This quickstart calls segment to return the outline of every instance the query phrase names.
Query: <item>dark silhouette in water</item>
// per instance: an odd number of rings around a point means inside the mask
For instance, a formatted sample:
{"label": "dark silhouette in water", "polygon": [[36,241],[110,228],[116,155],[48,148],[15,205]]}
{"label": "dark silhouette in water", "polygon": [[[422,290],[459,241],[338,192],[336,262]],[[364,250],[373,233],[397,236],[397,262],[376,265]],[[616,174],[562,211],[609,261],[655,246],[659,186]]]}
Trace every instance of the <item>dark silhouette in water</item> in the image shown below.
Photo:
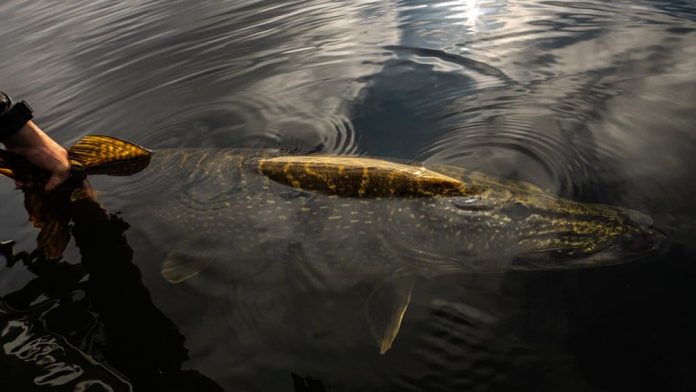
{"label": "dark silhouette in water", "polygon": [[[76,180],[54,192],[25,191],[25,204],[33,222],[44,227],[53,224],[66,225],[72,221],[70,231],[81,254],[81,263],[74,264],[48,259],[42,249],[65,245],[40,242],[36,251],[12,254],[12,242],[3,243],[2,251],[11,265],[21,260],[36,277],[21,289],[5,296],[0,303],[0,322],[5,329],[14,320],[21,320],[34,335],[56,342],[51,349],[71,353],[66,355],[79,363],[72,368],[79,370],[67,375],[53,368],[52,385],[39,385],[35,377],[33,386],[27,376],[42,372],[35,368],[51,360],[33,355],[34,361],[28,361],[19,348],[15,360],[5,353],[0,355],[0,370],[13,368],[15,376],[0,378],[0,390],[60,390],[57,386],[71,390],[80,379],[89,390],[107,390],[94,387],[94,381],[84,381],[85,377],[99,377],[100,384],[111,383],[113,390],[130,390],[129,385],[115,373],[110,374],[111,382],[100,378],[108,372],[100,363],[106,364],[124,376],[136,391],[223,391],[214,382],[194,370],[180,368],[188,356],[183,337],[173,322],[154,306],[147,288],[143,285],[140,270],[132,263],[133,253],[124,234],[129,225],[116,215],[109,213],[92,198],[89,188]],[[17,358],[22,359],[25,366],[18,365]],[[72,377],[81,371],[82,378]],[[43,298],[38,307],[33,304]],[[3,345],[8,337],[3,334]]]}
{"label": "dark silhouette in water", "polygon": [[291,374],[293,381],[293,387],[295,392],[325,392],[327,391],[323,383],[319,380],[315,379],[311,377],[304,377],[294,373]]}

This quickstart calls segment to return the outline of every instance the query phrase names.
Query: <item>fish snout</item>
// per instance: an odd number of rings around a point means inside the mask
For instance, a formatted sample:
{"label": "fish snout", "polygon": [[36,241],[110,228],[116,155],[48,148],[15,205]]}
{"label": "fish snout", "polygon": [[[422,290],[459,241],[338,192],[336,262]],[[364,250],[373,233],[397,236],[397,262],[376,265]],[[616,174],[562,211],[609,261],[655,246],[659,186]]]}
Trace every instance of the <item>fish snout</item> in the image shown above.
{"label": "fish snout", "polygon": [[648,215],[638,211],[624,208],[618,208],[619,213],[628,227],[628,231],[622,237],[619,245],[622,251],[631,254],[648,254],[658,252],[662,247],[666,240],[666,236],[658,230],[653,227],[653,219]]}
{"label": "fish snout", "polygon": [[620,213],[628,222],[637,227],[644,228],[648,228],[652,227],[653,223],[653,219],[646,214],[633,210],[623,208],[619,208]]}
{"label": "fish snout", "polygon": [[652,230],[633,233],[626,236],[622,243],[622,248],[627,252],[635,254],[641,254],[657,252],[661,249],[666,239],[665,235],[653,229]]}
{"label": "fish snout", "polygon": [[621,246],[624,251],[634,254],[645,254],[658,252],[663,246],[666,241],[666,236],[661,232],[653,227],[653,219],[646,214],[633,210],[620,208],[619,211],[631,229],[624,237]]}

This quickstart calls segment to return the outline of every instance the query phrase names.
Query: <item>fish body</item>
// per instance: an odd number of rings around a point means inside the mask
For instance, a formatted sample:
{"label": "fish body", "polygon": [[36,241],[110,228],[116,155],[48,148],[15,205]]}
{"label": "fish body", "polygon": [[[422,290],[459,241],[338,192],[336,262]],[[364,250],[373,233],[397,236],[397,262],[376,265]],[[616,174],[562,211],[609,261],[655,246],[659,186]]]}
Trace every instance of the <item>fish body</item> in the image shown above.
{"label": "fish body", "polygon": [[[582,203],[556,197],[530,184],[497,179],[456,167],[441,165],[426,167],[359,157],[285,156],[276,151],[231,149],[156,150],[149,167],[128,188],[138,190],[139,198],[153,196],[150,210],[142,209],[160,228],[178,233],[185,245],[173,254],[191,253],[187,258],[208,254],[211,259],[257,260],[259,265],[298,251],[309,264],[324,265],[335,271],[350,269],[361,274],[392,269],[411,270],[429,276],[444,272],[501,272],[510,270],[557,269],[613,264],[626,261],[657,248],[661,235],[650,227],[651,220],[641,213],[616,207]],[[167,269],[181,265],[169,263],[162,269],[169,280],[178,281],[186,279]]]}
{"label": "fish body", "polygon": [[[435,221],[419,222],[435,200],[421,196],[399,197],[373,196],[380,192],[390,192],[388,180],[371,179],[372,185],[364,194],[369,196],[359,197],[360,181],[364,184],[370,181],[357,179],[356,188],[344,183],[346,188],[354,189],[355,196],[347,197],[331,194],[343,186],[337,178],[306,184],[298,168],[279,168],[268,172],[270,161],[279,157],[276,151],[222,150],[161,150],[154,153],[150,167],[126,186],[138,194],[137,200],[152,199],[151,209],[139,209],[139,220],[151,225],[146,231],[161,236],[156,242],[177,238],[180,245],[170,253],[162,269],[164,275],[169,281],[180,282],[201,269],[200,263],[219,269],[229,268],[242,274],[247,266],[250,274],[268,264],[296,259],[314,269],[317,282],[333,287],[358,281],[381,280],[392,271],[403,268],[410,262],[409,269],[425,271],[428,261],[423,265],[417,265],[423,255],[406,251],[419,233],[436,232]],[[154,189],[143,194],[144,187],[139,185],[151,181]],[[148,173],[156,174],[154,180]],[[315,165],[309,171],[318,170]]]}
{"label": "fish body", "polygon": [[[222,149],[181,149],[149,151],[120,140],[103,137],[86,137],[70,150],[72,163],[86,174],[111,174],[129,177],[116,180],[115,197],[136,203],[123,206],[124,217],[142,237],[166,252],[160,273],[171,283],[185,282],[202,290],[224,292],[245,281],[263,275],[273,283],[285,279],[302,280],[315,289],[340,290],[364,283],[375,288],[365,304],[368,322],[383,354],[391,347],[409,303],[415,275],[430,277],[452,272],[503,272],[513,270],[544,270],[592,267],[626,262],[657,250],[664,239],[645,214],[619,207],[582,203],[557,197],[530,184],[499,179],[454,166],[410,164],[357,156],[285,155],[275,150]],[[44,243],[58,237],[64,224],[42,223]],[[21,177],[27,168],[2,168],[13,161],[0,155],[0,174]],[[218,286],[222,277],[233,286]],[[54,245],[44,249],[60,249]]]}

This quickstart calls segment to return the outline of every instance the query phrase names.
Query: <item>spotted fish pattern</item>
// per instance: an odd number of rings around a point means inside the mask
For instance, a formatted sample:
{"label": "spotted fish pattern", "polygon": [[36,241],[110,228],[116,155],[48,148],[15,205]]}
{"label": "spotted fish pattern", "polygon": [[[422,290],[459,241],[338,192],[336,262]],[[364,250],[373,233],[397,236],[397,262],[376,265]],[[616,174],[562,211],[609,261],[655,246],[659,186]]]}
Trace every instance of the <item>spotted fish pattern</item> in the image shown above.
{"label": "spotted fish pattern", "polygon": [[[116,197],[136,203],[138,207],[123,209],[137,236],[158,245],[164,253],[161,273],[168,282],[189,284],[199,290],[227,295],[232,288],[252,282],[235,301],[263,299],[279,283],[322,291],[343,290],[365,283],[375,288],[367,301],[365,315],[382,353],[391,348],[409,302],[414,275],[431,276],[455,272],[501,272],[511,270],[542,270],[596,266],[621,263],[655,250],[663,238],[646,215],[618,207],[586,203],[560,198],[529,184],[493,178],[466,169],[443,165],[409,165],[381,159],[352,156],[287,156],[271,150],[219,149],[181,149],[150,151],[121,140],[98,136],[85,138],[70,150],[72,160],[87,173],[124,175],[148,168],[140,175],[114,180]],[[41,219],[40,242],[48,253],[61,253],[65,243],[61,238],[67,223]],[[7,159],[0,154],[0,174],[22,172]],[[278,298],[268,301],[263,309],[277,305]]]}
{"label": "spotted fish pattern", "polygon": [[69,160],[73,168],[85,170],[89,174],[105,174],[119,176],[125,176],[133,174],[142,170],[149,165],[151,155],[151,151],[145,148],[120,139],[108,136],[92,135],[88,135],[81,139],[69,149]]}
{"label": "spotted fish pattern", "polygon": [[[492,261],[531,256],[535,263],[529,268],[538,268],[538,256],[542,256],[545,268],[567,265],[558,261],[557,257],[572,258],[591,255],[604,250],[602,257],[609,261],[620,259],[623,253],[634,254],[652,248],[660,234],[650,228],[652,222],[646,215],[630,210],[558,198],[530,184],[494,178],[461,168],[444,165],[411,165],[373,158],[353,156],[288,156],[269,150],[162,150],[156,152],[159,163],[151,170],[172,177],[165,183],[182,185],[173,196],[183,205],[170,208],[177,216],[189,215],[192,220],[202,221],[201,211],[229,210],[225,215],[240,222],[266,211],[279,222],[270,225],[278,231],[284,219],[297,212],[317,220],[319,211],[336,211],[325,219],[339,228],[332,236],[370,232],[374,221],[385,221],[390,225],[413,228],[414,233],[402,233],[403,236],[417,235],[426,239],[419,244],[435,243],[431,249],[418,251],[419,257],[430,253],[433,260],[458,259],[462,253],[467,261],[480,260],[490,267]],[[153,152],[129,142],[106,136],[86,136],[69,149],[71,163],[89,174],[129,175],[139,171],[150,164]],[[26,163],[0,150],[0,173],[14,178],[29,171]],[[305,194],[327,195],[343,200],[309,199],[314,206],[301,205],[301,200],[284,199],[287,193],[283,187]],[[528,268],[525,264],[506,262],[504,269]],[[210,220],[232,227],[220,214]],[[370,201],[375,199],[391,199],[389,203]],[[446,258],[442,254],[444,249],[451,249]],[[356,203],[350,199],[363,200],[368,204]],[[365,214],[371,215],[366,219],[354,219]],[[409,221],[406,227],[394,222]],[[167,184],[155,183],[158,188]],[[240,229],[252,226],[241,224]],[[242,243],[253,243],[250,238]]]}
{"label": "spotted fish pattern", "polygon": [[463,196],[474,193],[478,190],[456,179],[419,166],[402,164],[374,158],[343,156],[280,156],[259,160],[257,172],[275,181],[300,190],[305,190],[346,197],[420,197],[443,196]]}

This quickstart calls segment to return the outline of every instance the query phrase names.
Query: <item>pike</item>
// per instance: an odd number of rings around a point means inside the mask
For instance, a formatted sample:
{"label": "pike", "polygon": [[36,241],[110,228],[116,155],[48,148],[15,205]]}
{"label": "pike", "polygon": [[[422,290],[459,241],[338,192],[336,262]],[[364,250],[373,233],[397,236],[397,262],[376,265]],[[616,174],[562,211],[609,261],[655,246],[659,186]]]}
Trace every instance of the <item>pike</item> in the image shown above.
{"label": "pike", "polygon": [[[577,202],[552,195],[531,184],[500,179],[454,166],[409,164],[358,156],[285,155],[273,150],[227,149],[176,149],[151,151],[128,142],[107,136],[86,136],[68,150],[73,169],[86,175],[99,174],[130,176],[135,188],[156,198],[146,213],[158,230],[176,232],[186,240],[173,245],[161,266],[161,275],[171,283],[182,283],[209,267],[243,269],[289,258],[301,260],[314,282],[333,288],[367,281],[376,287],[365,304],[368,323],[382,354],[389,350],[396,337],[411,297],[415,275],[430,277],[453,272],[503,272],[513,270],[550,270],[604,266],[627,262],[658,250],[665,237],[652,227],[652,219],[639,212],[618,207]],[[46,175],[4,150],[0,155],[0,173],[23,182],[41,183]],[[64,225],[44,224],[38,239],[48,257],[59,257],[67,242]]]}

